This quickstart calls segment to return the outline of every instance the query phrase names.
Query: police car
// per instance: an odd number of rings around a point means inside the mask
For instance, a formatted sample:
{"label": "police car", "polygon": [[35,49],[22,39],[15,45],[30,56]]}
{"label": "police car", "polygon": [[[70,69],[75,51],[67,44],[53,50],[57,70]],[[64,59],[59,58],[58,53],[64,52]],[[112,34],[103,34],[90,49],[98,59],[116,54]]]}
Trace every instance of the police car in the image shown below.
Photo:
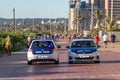
{"label": "police car", "polygon": [[57,64],[59,63],[59,56],[57,48],[60,48],[60,46],[56,46],[53,40],[33,40],[31,44],[28,49],[27,56],[27,61],[28,65],[30,65],[34,62],[40,61],[44,62],[42,61],[54,61],[56,65]]}
{"label": "police car", "polygon": [[95,44],[93,39],[86,39],[82,38],[84,39],[80,38],[81,39],[73,39],[73,40],[70,46],[65,47],[68,48],[68,53],[69,61],[68,59],[69,63],[78,62],[82,62],[86,61],[86,62],[90,61],[94,61],[95,63],[99,63],[100,62],[99,59],[99,55],[97,46]]}

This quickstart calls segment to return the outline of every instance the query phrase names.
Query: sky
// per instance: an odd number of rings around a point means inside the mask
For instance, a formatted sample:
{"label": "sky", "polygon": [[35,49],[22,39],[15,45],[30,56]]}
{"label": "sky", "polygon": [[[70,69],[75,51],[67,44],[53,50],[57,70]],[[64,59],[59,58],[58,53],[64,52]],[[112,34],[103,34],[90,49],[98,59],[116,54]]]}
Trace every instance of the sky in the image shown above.
{"label": "sky", "polygon": [[15,8],[16,18],[64,18],[62,17],[66,18],[68,17],[69,9],[69,0],[0,0],[0,18],[12,18],[13,16],[13,8]]}

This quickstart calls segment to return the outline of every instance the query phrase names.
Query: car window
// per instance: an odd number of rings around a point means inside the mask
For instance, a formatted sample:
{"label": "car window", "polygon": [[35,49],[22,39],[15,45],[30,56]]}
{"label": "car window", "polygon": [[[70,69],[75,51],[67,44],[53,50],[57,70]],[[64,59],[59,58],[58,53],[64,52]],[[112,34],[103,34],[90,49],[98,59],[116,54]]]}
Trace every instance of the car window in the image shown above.
{"label": "car window", "polygon": [[92,41],[73,41],[71,45],[71,48],[75,48],[84,47],[95,47],[95,43]]}
{"label": "car window", "polygon": [[33,41],[32,47],[35,48],[54,48],[54,45],[52,41],[35,41],[34,43]]}

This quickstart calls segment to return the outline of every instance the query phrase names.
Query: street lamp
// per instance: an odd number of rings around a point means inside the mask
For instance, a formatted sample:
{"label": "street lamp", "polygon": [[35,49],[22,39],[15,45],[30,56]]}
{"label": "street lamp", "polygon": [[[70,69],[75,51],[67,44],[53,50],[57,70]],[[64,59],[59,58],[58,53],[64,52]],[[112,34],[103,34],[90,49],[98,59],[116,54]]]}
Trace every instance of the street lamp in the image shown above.
{"label": "street lamp", "polygon": [[93,17],[94,5],[94,0],[91,0],[91,23],[90,27],[91,31],[93,27]]}
{"label": "street lamp", "polygon": [[50,27],[50,34],[52,30],[51,27],[51,19],[49,19]]}
{"label": "street lamp", "polygon": [[43,18],[41,22],[43,26],[43,32],[45,29],[45,24]]}
{"label": "street lamp", "polygon": [[111,22],[113,19],[113,0],[111,0]]}
{"label": "street lamp", "polygon": [[13,8],[13,20],[14,32],[16,32],[16,24],[15,13],[15,8]]}
{"label": "street lamp", "polygon": [[34,19],[33,17],[32,22],[33,31],[35,31],[35,28]]}
{"label": "street lamp", "polygon": [[65,19],[64,23],[65,21],[65,24],[64,31],[66,35],[66,24],[67,26],[66,22],[66,18],[63,19]]}
{"label": "street lamp", "polygon": [[79,31],[79,23],[78,19],[79,11],[80,5],[79,7],[80,3],[80,0],[75,0],[75,6],[76,4],[75,8],[77,21],[76,28],[78,34]]}

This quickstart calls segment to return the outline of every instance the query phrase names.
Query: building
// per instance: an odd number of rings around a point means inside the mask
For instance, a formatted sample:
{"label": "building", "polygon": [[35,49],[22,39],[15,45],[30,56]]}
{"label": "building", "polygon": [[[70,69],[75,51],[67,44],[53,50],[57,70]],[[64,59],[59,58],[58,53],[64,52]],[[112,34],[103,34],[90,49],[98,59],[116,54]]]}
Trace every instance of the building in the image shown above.
{"label": "building", "polygon": [[105,0],[94,0],[94,7],[98,9],[105,9]]}
{"label": "building", "polygon": [[[105,0],[105,6],[106,12],[106,16],[111,16],[112,19],[120,20],[120,18],[118,17],[120,13],[120,0]],[[112,1],[113,1],[113,2],[112,3]]]}
{"label": "building", "polygon": [[86,1],[82,1],[80,7],[81,8],[86,8]]}
{"label": "building", "polygon": [[89,4],[89,8],[91,6],[91,2],[93,1],[94,3],[94,8],[97,9],[105,9],[105,0],[93,0],[89,0],[88,2]]}
{"label": "building", "polygon": [[[106,16],[109,16],[114,19],[119,20],[120,20],[120,18],[118,17],[120,13],[120,0],[94,0],[94,8],[97,9],[95,8],[103,10],[105,9]],[[88,2],[89,4],[89,8],[90,6],[90,4],[92,0],[89,0]],[[113,1],[113,2],[112,3],[112,1]],[[112,5],[113,5],[113,6],[112,7]]]}
{"label": "building", "polygon": [[78,8],[79,10],[81,0],[70,0],[69,3],[69,29],[67,30],[75,30],[76,28],[76,24],[74,22],[77,16]]}
{"label": "building", "polygon": [[[79,0],[70,0],[69,2],[70,6],[69,11],[69,30],[77,30],[78,27],[80,29],[78,30],[90,29],[90,24],[91,26],[96,26],[96,21],[93,20],[93,25],[92,25],[92,21],[91,23],[92,19],[91,17],[92,11],[91,13],[92,9],[91,3],[93,2],[93,11],[98,9],[99,11],[100,9],[101,14],[105,15],[102,17],[100,19],[101,22],[105,17],[106,16],[110,16],[112,20],[113,19],[116,19],[114,20],[120,21],[120,0],[92,0],[88,0],[87,3],[83,1]],[[74,22],[77,17],[77,15],[81,15],[85,17],[85,19],[78,25],[77,21],[75,24]],[[113,1],[113,3],[111,2]]]}

